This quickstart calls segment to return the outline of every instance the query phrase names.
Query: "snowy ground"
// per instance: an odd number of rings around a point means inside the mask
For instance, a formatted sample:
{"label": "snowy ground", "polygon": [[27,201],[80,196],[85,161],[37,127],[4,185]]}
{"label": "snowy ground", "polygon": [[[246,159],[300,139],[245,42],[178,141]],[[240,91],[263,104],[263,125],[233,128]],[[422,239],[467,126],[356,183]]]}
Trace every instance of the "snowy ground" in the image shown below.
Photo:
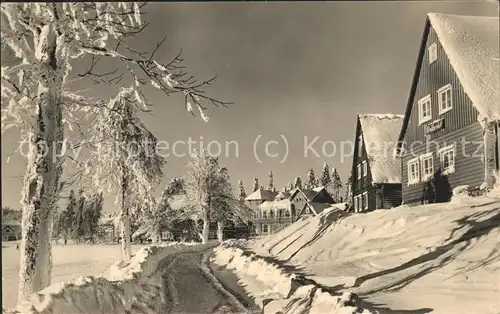
{"label": "snowy ground", "polygon": [[357,214],[345,217],[337,211],[329,211],[317,217],[298,222],[276,234],[256,241],[252,246],[255,251],[263,255],[272,254],[279,259],[303,268],[303,272],[309,277],[327,286],[336,286],[340,291],[351,290],[382,313],[445,313],[454,314],[467,313],[498,314],[500,310],[500,241],[500,199],[477,198],[464,200],[461,204],[437,204],[414,207],[402,207],[391,210],[380,210],[365,214]]}
{"label": "snowy ground", "polygon": [[[81,276],[95,276],[99,275],[117,261],[121,259],[121,245],[78,245],[53,245],[53,260],[52,283],[55,283],[72,279]],[[20,259],[19,252],[15,247],[15,242],[3,242],[2,253],[2,307],[12,308],[16,305],[18,292],[18,281],[19,263]],[[144,245],[132,245],[132,253],[133,253]]]}

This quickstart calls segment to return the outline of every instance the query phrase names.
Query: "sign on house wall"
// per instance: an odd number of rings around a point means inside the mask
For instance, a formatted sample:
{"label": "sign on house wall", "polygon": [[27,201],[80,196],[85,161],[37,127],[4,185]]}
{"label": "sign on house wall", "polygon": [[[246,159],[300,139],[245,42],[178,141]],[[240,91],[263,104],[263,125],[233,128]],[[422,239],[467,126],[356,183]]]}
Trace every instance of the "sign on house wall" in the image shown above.
{"label": "sign on house wall", "polygon": [[424,126],[424,131],[426,135],[430,135],[435,133],[443,129],[444,129],[445,124],[444,123],[444,119],[438,119],[440,120],[436,120]]}

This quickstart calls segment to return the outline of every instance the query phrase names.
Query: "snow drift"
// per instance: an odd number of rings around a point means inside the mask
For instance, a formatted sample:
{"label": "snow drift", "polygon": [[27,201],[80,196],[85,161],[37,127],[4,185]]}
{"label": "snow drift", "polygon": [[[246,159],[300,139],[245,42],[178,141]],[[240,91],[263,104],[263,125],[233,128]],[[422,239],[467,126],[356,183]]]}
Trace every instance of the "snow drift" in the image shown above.
{"label": "snow drift", "polygon": [[326,286],[341,287],[341,291],[351,291],[364,299],[363,307],[375,311],[379,309],[369,304],[386,304],[395,312],[432,310],[438,313],[497,313],[500,307],[498,277],[500,269],[500,254],[498,243],[500,236],[500,199],[491,197],[468,197],[461,193],[462,188],[456,188],[452,202],[411,207],[403,206],[389,210],[378,210],[368,213],[339,216],[333,211],[299,221],[277,233],[255,241],[250,246],[257,254],[274,256],[278,260],[293,264],[311,274],[308,278]]}
{"label": "snow drift", "polygon": [[246,291],[255,299],[257,304],[263,309],[263,313],[280,313],[284,314],[301,313],[346,313],[371,313],[370,311],[361,309],[355,305],[356,298],[353,294],[346,292],[335,296],[314,284],[301,282],[303,278],[294,274],[288,274],[275,265],[270,264],[253,253],[249,253],[225,243],[214,250],[213,263],[235,271]]}
{"label": "snow drift", "polygon": [[48,313],[125,313],[131,310],[135,313],[158,313],[162,311],[166,301],[162,296],[163,292],[162,263],[166,263],[168,258],[180,253],[197,252],[206,249],[211,245],[202,245],[195,243],[170,243],[163,245],[147,246],[139,250],[132,258],[129,263],[117,262],[99,277],[80,277],[72,281],[55,284],[39,292],[32,295],[15,309],[3,309],[4,313],[29,314]]}

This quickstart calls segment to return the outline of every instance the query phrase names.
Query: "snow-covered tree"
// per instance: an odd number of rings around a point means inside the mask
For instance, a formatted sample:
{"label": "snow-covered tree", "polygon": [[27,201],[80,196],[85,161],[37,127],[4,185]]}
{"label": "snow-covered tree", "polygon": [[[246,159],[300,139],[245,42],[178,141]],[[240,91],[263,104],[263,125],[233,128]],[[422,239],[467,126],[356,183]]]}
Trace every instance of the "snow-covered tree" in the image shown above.
{"label": "snow-covered tree", "polygon": [[269,183],[267,189],[271,191],[274,191],[275,189],[273,182],[273,173],[271,169],[269,172]]}
{"label": "snow-covered tree", "polygon": [[[121,80],[121,86],[131,85],[124,94],[132,96],[145,108],[149,105],[142,90],[143,85],[151,85],[168,95],[179,93],[184,96],[186,109],[193,114],[195,106],[203,119],[207,120],[202,102],[207,101],[216,105],[226,104],[204,94],[202,88],[213,80],[198,82],[184,72],[180,56],[167,63],[160,63],[154,59],[163,41],[149,53],[136,50],[127,43],[128,39],[138,35],[145,27],[140,4],[131,2],[82,2],[68,3],[62,2],[34,3],[1,3],[1,18],[2,58],[8,59],[5,66],[2,60],[1,78],[2,116],[2,132],[12,127],[20,127],[22,139],[21,143],[31,143],[25,176],[22,201],[23,205],[23,235],[21,243],[21,258],[19,294],[19,301],[24,300],[28,295],[49,285],[51,276],[50,215],[56,210],[61,186],[60,181],[64,163],[69,161],[63,157],[63,143],[66,127],[71,130],[80,120],[90,120],[101,114],[104,109],[110,109],[105,99],[93,99],[82,91],[72,90],[73,83],[81,85],[86,81],[109,85],[112,89]],[[96,71],[96,64],[103,59],[114,59],[120,68],[109,71]],[[75,61],[81,64],[82,60],[91,62],[89,68],[81,73],[71,70]],[[87,172],[81,177],[89,177]],[[124,90],[118,92],[123,96]],[[100,169],[95,167],[88,171]]]}
{"label": "snow-covered tree", "polygon": [[203,225],[201,232],[198,232],[202,243],[206,243],[208,241],[209,233],[209,228],[211,219],[210,215],[211,203],[213,200],[213,194],[219,183],[218,181],[220,168],[218,158],[211,156],[204,150],[199,152],[197,151],[192,154],[191,159],[188,165],[188,176],[186,181],[188,198],[190,203],[193,204],[191,214],[194,219],[193,220],[197,222],[201,219]]}
{"label": "snow-covered tree", "polygon": [[295,178],[294,183],[294,188],[301,189],[302,189],[302,181],[300,176],[299,176]]}
{"label": "snow-covered tree", "polygon": [[310,189],[314,188],[318,186],[318,181],[315,177],[314,170],[312,169],[310,169],[308,173],[308,179],[305,184],[305,188]]}
{"label": "snow-covered tree", "polygon": [[141,219],[141,225],[137,232],[151,238],[152,238],[155,243],[161,240],[161,232],[171,228],[176,220],[188,218],[183,216],[183,213],[172,209],[170,202],[177,196],[185,194],[184,186],[185,184],[183,178],[173,178],[169,183],[160,196],[152,205],[147,207],[141,214],[140,221]]}
{"label": "snow-covered tree", "polygon": [[122,243],[123,252],[123,260],[128,261],[131,256],[131,247],[130,212],[137,208],[131,204],[142,203],[146,206],[154,207],[154,198],[151,193],[159,182],[162,175],[162,168],[165,162],[164,158],[156,153],[157,139],[138,118],[137,100],[132,89],[122,89],[121,93],[109,103],[110,110],[104,110],[95,123],[97,131],[94,135],[94,142],[100,143],[99,149],[95,150],[90,158],[90,163],[98,166],[99,171],[95,173],[94,180],[108,187],[112,190],[118,191],[117,196],[121,198]]}
{"label": "snow-covered tree", "polygon": [[334,193],[334,198],[336,202],[339,202],[340,200],[340,190],[343,185],[339,175],[336,169],[337,168],[332,168],[332,182]]}
{"label": "snow-covered tree", "polygon": [[331,183],[332,183],[332,179],[330,176],[329,166],[325,161],[322,168],[323,168],[321,176],[319,180],[321,186],[325,187],[325,189],[329,187],[330,187]]}
{"label": "snow-covered tree", "polygon": [[253,192],[257,191],[258,189],[259,191],[260,186],[258,180],[258,178],[256,177],[254,177],[253,182]]}
{"label": "snow-covered tree", "polygon": [[230,182],[230,177],[227,168],[223,167],[220,170],[218,174],[218,185],[214,188],[211,205],[211,217],[217,224],[217,237],[219,242],[223,242],[223,230],[227,223],[230,222],[234,223],[245,222],[251,217],[252,211],[251,209],[238,199],[234,197],[232,186]]}
{"label": "snow-covered tree", "polygon": [[350,210],[353,205],[352,202],[353,202],[352,197],[353,199],[352,188],[352,176],[349,176],[346,185],[346,197],[345,195],[346,209],[349,210]]}
{"label": "snow-covered tree", "polygon": [[238,199],[241,201],[244,201],[247,196],[247,195],[244,188],[243,182],[240,179],[238,182],[239,191],[238,195]]}
{"label": "snow-covered tree", "polygon": [[85,235],[84,222],[84,218],[85,204],[86,200],[83,189],[80,189],[79,193],[79,197],[77,203],[75,216],[73,234],[73,238],[77,240],[77,244],[78,243],[82,240],[80,239]]}

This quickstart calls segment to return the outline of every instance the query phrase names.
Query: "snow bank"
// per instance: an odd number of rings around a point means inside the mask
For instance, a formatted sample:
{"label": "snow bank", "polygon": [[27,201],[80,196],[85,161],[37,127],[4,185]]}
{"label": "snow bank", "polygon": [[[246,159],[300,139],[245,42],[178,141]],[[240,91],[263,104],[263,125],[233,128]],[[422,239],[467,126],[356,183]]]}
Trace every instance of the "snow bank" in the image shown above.
{"label": "snow bank", "polygon": [[114,264],[99,277],[80,277],[72,281],[55,284],[33,295],[26,301],[10,312],[18,314],[25,313],[35,314],[40,313],[124,313],[133,309],[133,313],[160,313],[164,307],[166,302],[162,296],[163,286],[162,265],[169,257],[179,253],[195,252],[205,250],[211,245],[203,245],[195,243],[169,243],[164,245],[147,246],[139,250],[126,265],[120,262]]}
{"label": "snow bank", "polygon": [[461,200],[456,203],[431,204],[422,206],[403,206],[388,210],[378,210],[368,213],[347,215],[338,219],[332,216],[332,212],[298,221],[280,232],[252,242],[251,249],[261,255],[270,255],[274,258],[302,268],[305,272],[315,274],[308,277],[325,286],[338,286],[343,291],[350,291],[363,297],[364,309],[377,310],[376,304],[386,304],[395,313],[423,309],[432,309],[437,313],[467,314],[472,313],[497,313],[500,308],[498,278],[500,267],[500,254],[497,241],[500,237],[500,199],[491,197],[464,197],[462,188],[456,189],[454,198]]}
{"label": "snow bank", "polygon": [[305,284],[301,282],[303,278],[294,274],[288,274],[275,265],[268,263],[263,259],[258,257],[253,253],[248,253],[238,248],[223,244],[214,250],[213,262],[219,266],[223,266],[234,271],[249,294],[255,298],[257,304],[263,309],[263,313],[280,313],[285,314],[300,313],[304,314],[337,313],[372,313],[367,310],[362,311],[355,304],[355,298],[353,294],[346,292],[338,296],[334,296],[313,284]]}

